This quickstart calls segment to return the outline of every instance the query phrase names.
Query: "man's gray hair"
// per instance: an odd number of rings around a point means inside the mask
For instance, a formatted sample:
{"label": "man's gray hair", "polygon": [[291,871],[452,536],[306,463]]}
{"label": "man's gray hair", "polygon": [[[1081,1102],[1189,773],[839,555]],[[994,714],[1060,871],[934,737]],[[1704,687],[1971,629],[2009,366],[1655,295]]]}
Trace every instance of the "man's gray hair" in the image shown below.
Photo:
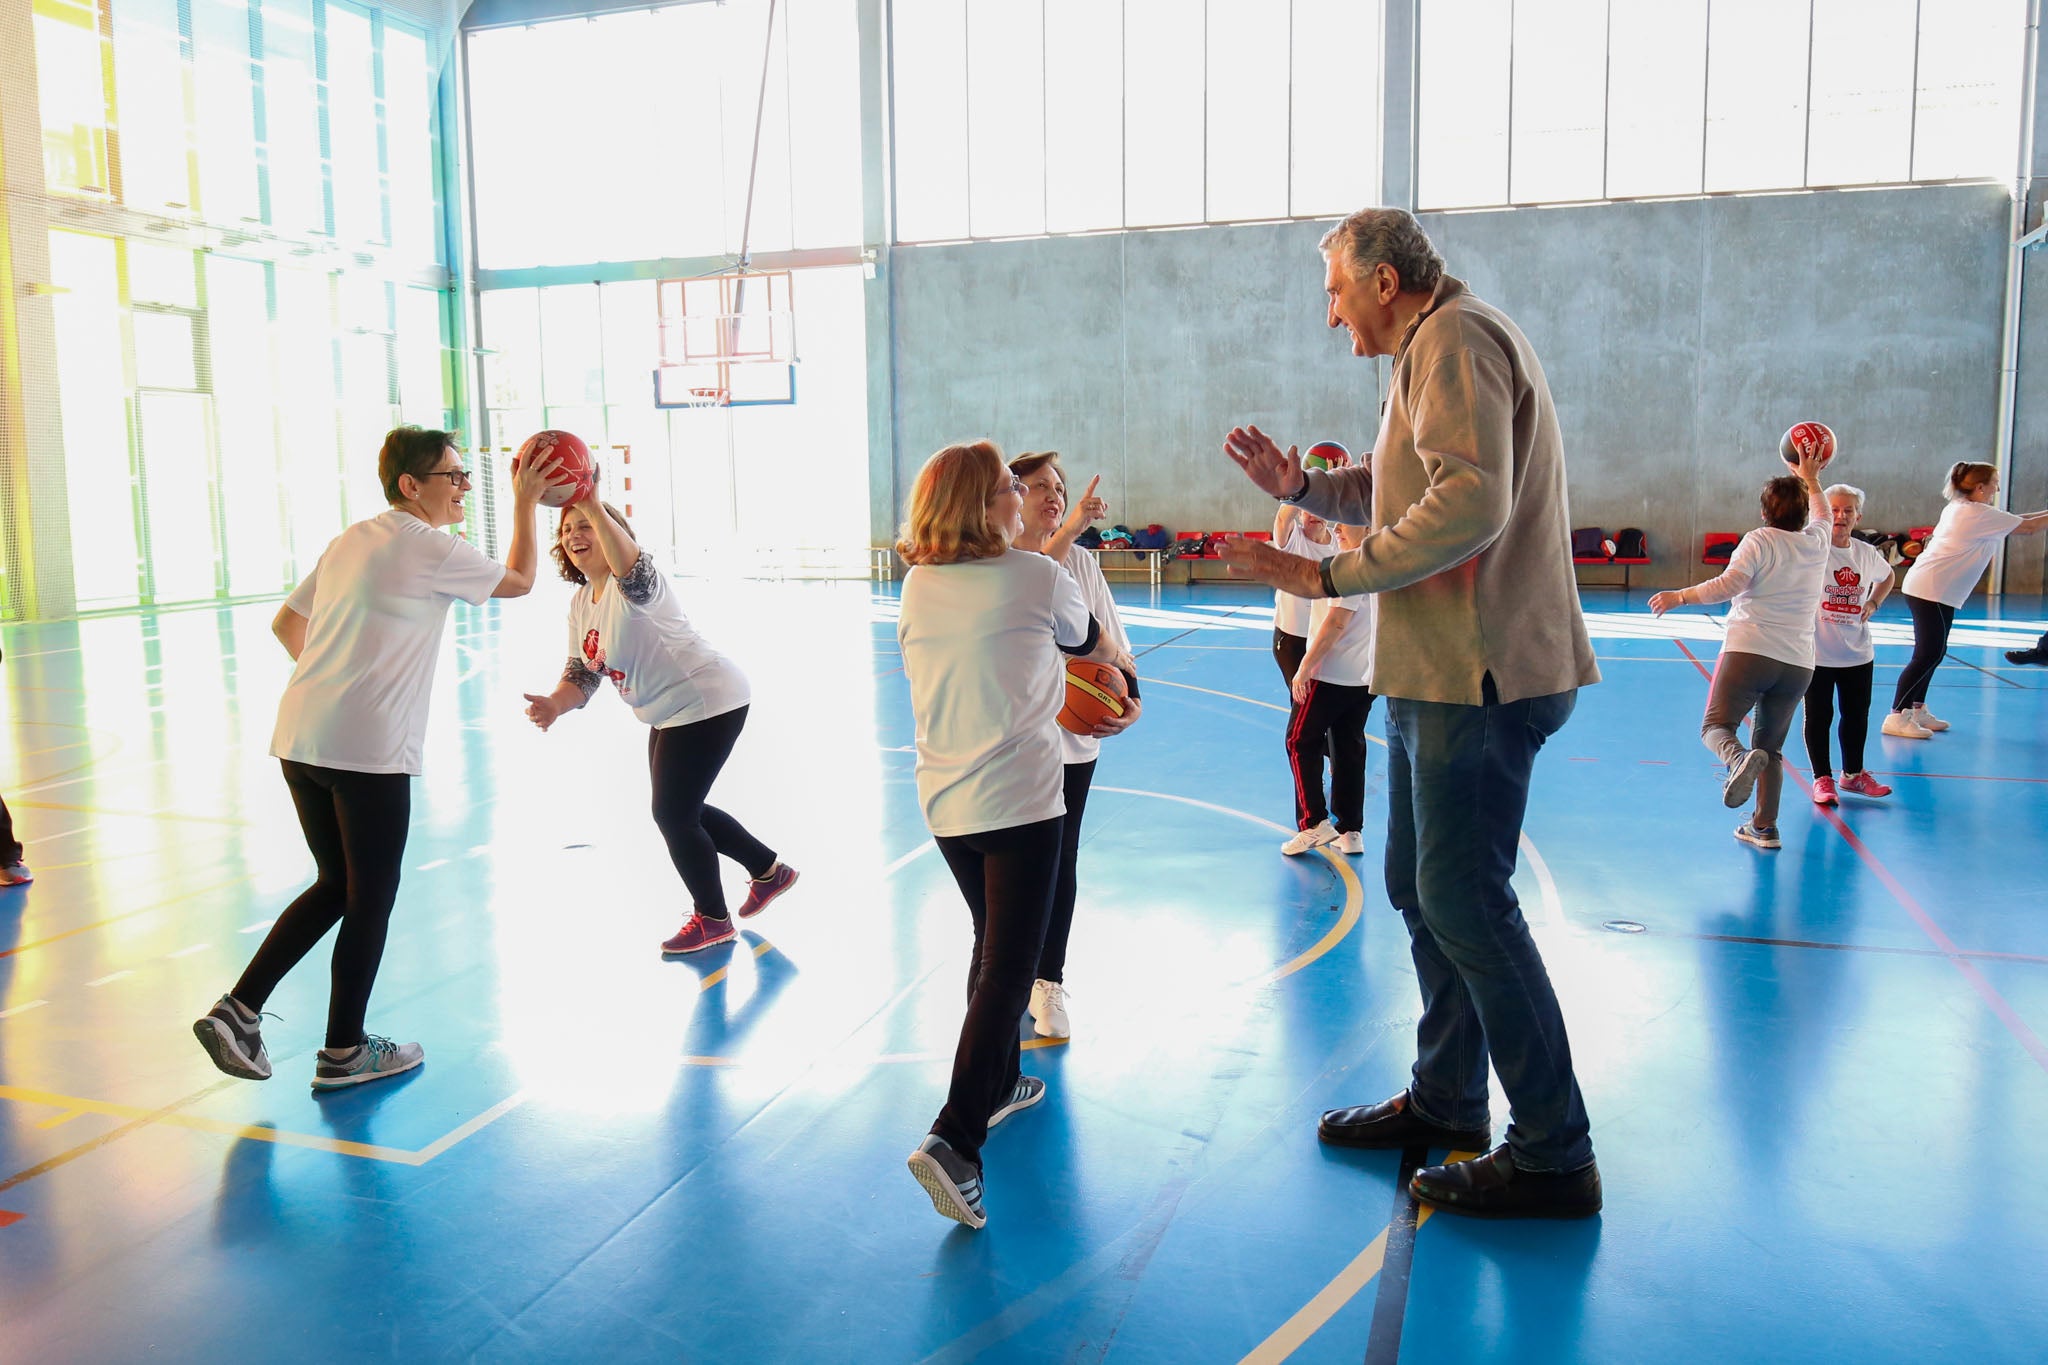
{"label": "man's gray hair", "polygon": [[1433,293],[1443,274],[1445,263],[1412,213],[1396,208],[1366,208],[1353,213],[1325,234],[1318,245],[1326,257],[1342,254],[1353,277],[1362,276],[1381,263],[1393,266],[1403,291]]}
{"label": "man's gray hair", "polygon": [[1859,514],[1864,507],[1866,495],[1863,489],[1844,483],[1828,486],[1822,495],[1830,500],[1839,494],[1853,498]]}

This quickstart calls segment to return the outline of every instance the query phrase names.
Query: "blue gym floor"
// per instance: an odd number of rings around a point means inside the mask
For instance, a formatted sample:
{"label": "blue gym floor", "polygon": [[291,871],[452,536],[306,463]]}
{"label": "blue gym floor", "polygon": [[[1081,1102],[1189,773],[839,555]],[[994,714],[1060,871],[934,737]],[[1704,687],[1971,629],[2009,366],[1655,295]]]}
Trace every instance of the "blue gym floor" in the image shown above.
{"label": "blue gym floor", "polygon": [[[2003,662],[2042,628],[2038,599],[1968,608],[1930,701],[1955,728],[1925,743],[1873,737],[1869,764],[1897,794],[1824,815],[1788,780],[1780,853],[1740,846],[1697,727],[1721,626],[1702,610],[1652,621],[1639,593],[1585,592],[1605,679],[1540,759],[1518,885],[1564,1002],[1606,1188],[1605,1215],[1579,1224],[1413,1222],[1391,1155],[1322,1149],[1314,1132],[1322,1108],[1383,1098],[1405,1084],[1417,1000],[1403,932],[1379,885],[1384,751],[1371,750],[1366,857],[1281,857],[1291,809],[1267,594],[1232,584],[1119,589],[1146,683],[1142,724],[1106,746],[1088,816],[1070,969],[1074,1039],[1026,1053],[1051,1094],[991,1139],[987,1230],[974,1234],[938,1218],[902,1164],[940,1105],[961,1010],[968,920],[918,817],[891,585],[683,584],[692,616],[754,679],[751,725],[715,796],[802,869],[803,882],[725,951],[661,961],[685,902],[645,810],[644,732],[609,694],[544,737],[525,723],[519,693],[551,683],[563,656],[561,594],[455,612],[372,1029],[426,1045],[426,1067],[393,1083],[316,1100],[307,1086],[325,1015],[325,948],[272,998],[270,1083],[215,1073],[189,1032],[311,870],[267,742],[288,662],[266,630],[274,604],[8,629],[0,773],[38,882],[0,893],[0,1357],[8,1360],[1379,1361],[2040,1361],[2048,1338],[2048,1190],[2034,1145],[2048,1128],[2047,673]],[[1879,709],[1907,649],[1904,611],[1880,614]]]}

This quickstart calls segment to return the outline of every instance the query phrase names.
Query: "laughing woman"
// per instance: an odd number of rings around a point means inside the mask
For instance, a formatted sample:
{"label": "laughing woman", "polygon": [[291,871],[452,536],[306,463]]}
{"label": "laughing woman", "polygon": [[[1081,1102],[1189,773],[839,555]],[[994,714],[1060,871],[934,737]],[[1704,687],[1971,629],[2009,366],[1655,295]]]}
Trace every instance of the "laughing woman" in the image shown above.
{"label": "laughing woman", "polygon": [[193,1029],[219,1070],[244,1079],[268,1079],[272,1070],[260,1033],[260,1013],[277,983],[337,924],[326,1038],[316,1060],[312,1087],[327,1091],[396,1076],[422,1064],[422,1047],[364,1033],[365,1018],[398,888],[409,822],[412,777],[420,773],[433,676],[451,604],[524,596],[535,581],[537,500],[558,467],[552,459],[515,471],[513,536],[503,565],[444,529],[462,521],[470,477],[449,433],[402,426],[386,435],[378,467],[390,508],[341,532],[278,611],[272,630],[296,662],[280,704],[271,753],[279,758],[318,879],[279,916],[237,983]]}
{"label": "laughing woman", "polygon": [[569,612],[569,657],[560,683],[547,695],[525,694],[528,716],[544,733],[560,716],[585,704],[607,678],[650,731],[648,742],[654,819],[694,906],[679,932],[661,945],[664,955],[690,954],[736,938],[720,875],[720,854],[742,865],[751,879],[738,916],[751,919],[794,884],[799,875],[733,817],[708,802],[709,793],[745,726],[751,695],[744,674],[693,630],[665,576],[634,540],[625,518],[592,492],[565,510],[552,554],[564,579],[578,585]]}

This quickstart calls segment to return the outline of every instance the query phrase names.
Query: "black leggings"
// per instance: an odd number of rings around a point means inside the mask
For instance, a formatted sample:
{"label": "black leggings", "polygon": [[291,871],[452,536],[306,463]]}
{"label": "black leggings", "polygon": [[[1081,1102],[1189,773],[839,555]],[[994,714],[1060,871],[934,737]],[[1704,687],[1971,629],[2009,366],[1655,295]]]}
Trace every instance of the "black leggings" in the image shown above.
{"label": "black leggings", "polygon": [[24,851],[15,834],[11,814],[5,804],[4,799],[0,799],[0,866],[9,866],[21,862],[24,857]]}
{"label": "black leggings", "polygon": [[1813,777],[1832,776],[1829,729],[1833,718],[1835,696],[1839,693],[1841,706],[1839,731],[1844,773],[1862,773],[1873,684],[1874,661],[1843,667],[1816,666],[1805,694],[1804,737]]}
{"label": "black leggings", "polygon": [[1915,644],[1912,656],[1897,681],[1892,709],[1898,711],[1925,702],[1932,676],[1945,657],[1947,643],[1957,608],[1905,593],[1914,628]]}
{"label": "black leggings", "polygon": [[1064,965],[1077,897],[1077,863],[1083,816],[1097,760],[1064,766],[1065,823],[1061,839],[1059,863],[1049,920],[1039,958],[1037,978],[1051,982],[1063,982]]}
{"label": "black leggings", "polygon": [[400,878],[409,825],[411,780],[407,774],[342,771],[282,760],[283,773],[317,869],[317,880],[282,912],[231,992],[249,1010],[260,1012],[277,983],[339,922],[331,965],[330,1000],[325,1042],[328,1048],[354,1047],[363,1041],[367,1005],[379,967]]}
{"label": "black leggings", "polygon": [[1273,656],[1281,672],[1284,684],[1291,687],[1294,676],[1298,670],[1306,652],[1308,641],[1306,637],[1290,633],[1276,625],[1273,640]]}
{"label": "black leggings", "polygon": [[974,946],[968,978],[968,1007],[961,1029],[947,1100],[931,1130],[978,1168],[989,1116],[1012,1094],[1020,1074],[1019,1023],[1027,1006],[1051,907],[1065,816],[1031,824],[935,840],[965,899],[974,924]]}
{"label": "black leggings", "polygon": [[[1285,741],[1295,785],[1297,829],[1308,830],[1333,815],[1339,833],[1362,830],[1366,760],[1365,727],[1375,695],[1367,687],[1338,685],[1314,679],[1310,684],[1307,701],[1294,703]],[[1323,761],[1326,749],[1331,758],[1330,797],[1326,804],[1323,783]]]}
{"label": "black leggings", "polygon": [[706,803],[708,794],[742,731],[749,707],[744,706],[701,721],[650,731],[648,749],[653,798],[651,812],[698,913],[715,919],[728,917],[718,862],[720,853],[742,865],[752,877],[763,877],[775,866],[776,854],[725,812]]}

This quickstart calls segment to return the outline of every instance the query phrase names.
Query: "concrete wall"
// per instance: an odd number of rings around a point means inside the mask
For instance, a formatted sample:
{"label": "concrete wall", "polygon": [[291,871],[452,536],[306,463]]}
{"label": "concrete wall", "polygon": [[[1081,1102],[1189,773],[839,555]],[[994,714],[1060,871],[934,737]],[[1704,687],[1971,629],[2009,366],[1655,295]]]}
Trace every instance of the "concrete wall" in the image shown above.
{"label": "concrete wall", "polygon": [[[1889,528],[1934,521],[1939,475],[1956,458],[1989,458],[1995,438],[2001,299],[2009,202],[2002,186],[1972,185],[1424,215],[1452,270],[1519,321],[1543,359],[1566,433],[1575,524],[1646,528],[1657,563],[1637,580],[1663,586],[1701,579],[1700,534],[1755,525],[1757,484],[1781,468],[1777,436],[1796,419],[1819,418],[1836,429],[1843,451],[1832,474],[1869,492],[1868,525]],[[1222,459],[1220,439],[1234,422],[1256,421],[1287,441],[1336,437],[1361,450],[1376,431],[1381,363],[1352,359],[1343,336],[1324,329],[1317,222],[896,249],[893,259],[896,505],[922,459],[945,442],[988,434],[1010,449],[1061,448],[1073,476],[1103,471],[1114,520],[1185,528],[1264,526],[1271,509]],[[2016,591],[2039,591],[2039,560],[2013,584]],[[2022,408],[2048,429],[2048,396]],[[2039,482],[2039,461],[2014,476]],[[2023,373],[2048,374],[2048,355]]]}

